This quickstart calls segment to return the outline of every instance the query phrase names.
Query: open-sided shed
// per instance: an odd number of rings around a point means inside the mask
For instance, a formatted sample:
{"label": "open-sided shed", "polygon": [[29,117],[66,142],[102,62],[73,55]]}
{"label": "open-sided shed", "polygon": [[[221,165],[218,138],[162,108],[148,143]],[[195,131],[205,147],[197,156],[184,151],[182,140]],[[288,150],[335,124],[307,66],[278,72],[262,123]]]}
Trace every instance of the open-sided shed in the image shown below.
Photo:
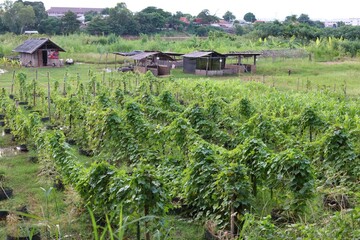
{"label": "open-sided shed", "polygon": [[20,53],[20,61],[23,66],[32,67],[57,66],[62,66],[63,64],[59,57],[59,52],[64,52],[66,51],[48,38],[41,38],[39,39],[29,39],[24,42],[12,51]]}
{"label": "open-sided shed", "polygon": [[[256,71],[256,67],[257,57],[262,54],[258,53],[251,53],[235,52],[231,52],[233,53],[229,53],[225,54],[229,60],[228,63],[227,67],[230,68],[237,68],[239,73],[246,72],[251,73],[255,73]],[[244,60],[246,59],[250,59],[250,63],[248,60],[245,64]],[[231,58],[235,60],[231,62]]]}
{"label": "open-sided shed", "polygon": [[214,51],[198,51],[183,55],[183,71],[186,73],[194,73],[198,75],[223,75],[223,71],[222,71],[225,67],[226,56],[222,54],[218,53]]}
{"label": "open-sided shed", "polygon": [[171,65],[175,60],[173,57],[164,53],[156,51],[157,52],[148,52],[146,51],[128,57],[134,60],[135,64],[134,70],[142,73],[146,73],[147,71],[151,71],[155,76],[170,75]]}

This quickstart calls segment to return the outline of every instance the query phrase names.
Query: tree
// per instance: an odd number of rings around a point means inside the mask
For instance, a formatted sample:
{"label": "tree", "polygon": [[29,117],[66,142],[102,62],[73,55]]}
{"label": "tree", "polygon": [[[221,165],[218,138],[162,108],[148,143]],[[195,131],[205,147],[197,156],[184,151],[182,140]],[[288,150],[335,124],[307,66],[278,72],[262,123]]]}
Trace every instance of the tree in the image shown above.
{"label": "tree", "polygon": [[30,6],[33,8],[35,15],[35,28],[38,28],[40,24],[41,21],[48,18],[48,15],[45,9],[43,2],[33,2],[25,1],[24,4],[26,6]]}
{"label": "tree", "polygon": [[39,30],[39,33],[42,33],[52,35],[61,34],[61,19],[54,17],[50,17],[45,19],[44,19],[40,22],[38,30]]}
{"label": "tree", "polygon": [[88,33],[94,35],[105,34],[105,35],[109,34],[109,30],[110,32],[108,21],[101,16],[95,16],[88,24],[86,29]]}
{"label": "tree", "polygon": [[169,15],[161,9],[158,9],[154,7],[147,7],[135,15],[135,18],[138,23],[140,27],[140,32],[146,34],[150,34],[158,32],[163,28],[165,27],[165,25],[171,16],[171,14]]}
{"label": "tree", "polygon": [[77,20],[77,15],[74,13],[70,11],[69,11],[61,18],[62,26],[62,32],[65,34],[72,34],[78,31],[80,27],[80,21]]}
{"label": "tree", "polygon": [[244,28],[240,25],[235,25],[235,34],[240,36],[244,34]]}
{"label": "tree", "polygon": [[[117,35],[138,35],[139,33],[139,27],[132,12],[127,8],[125,3],[118,3],[115,8],[113,8],[109,9],[109,16],[106,21],[108,22],[108,26],[111,32]],[[97,20],[99,24],[100,23],[99,19],[95,19]]]}
{"label": "tree", "polygon": [[235,20],[236,18],[235,14],[234,16],[232,12],[228,11],[223,15],[223,19],[229,22],[231,22]]}
{"label": "tree", "polygon": [[297,19],[298,22],[301,23],[311,24],[311,22],[312,22],[307,14],[301,14]]}
{"label": "tree", "polygon": [[197,18],[200,18],[202,23],[205,24],[210,24],[216,22],[220,21],[219,20],[219,18],[214,15],[211,15],[209,10],[207,9],[205,9],[201,11],[197,16]]}
{"label": "tree", "polygon": [[289,15],[291,16],[286,16],[284,23],[296,23],[298,21],[297,16],[298,15]]}
{"label": "tree", "polygon": [[84,14],[85,20],[85,22],[89,22],[90,21],[95,17],[99,15],[98,12],[94,11],[89,11]]}
{"label": "tree", "polygon": [[249,12],[245,14],[243,19],[247,22],[251,22],[252,23],[256,21],[257,20],[254,14],[250,12]]}
{"label": "tree", "polygon": [[21,34],[24,30],[25,28],[29,28],[33,26],[35,22],[35,13],[32,7],[30,6],[26,6],[21,2],[15,2],[15,3],[11,5],[5,5],[5,11],[3,19],[4,23],[5,26],[9,28],[9,30],[15,33]]}

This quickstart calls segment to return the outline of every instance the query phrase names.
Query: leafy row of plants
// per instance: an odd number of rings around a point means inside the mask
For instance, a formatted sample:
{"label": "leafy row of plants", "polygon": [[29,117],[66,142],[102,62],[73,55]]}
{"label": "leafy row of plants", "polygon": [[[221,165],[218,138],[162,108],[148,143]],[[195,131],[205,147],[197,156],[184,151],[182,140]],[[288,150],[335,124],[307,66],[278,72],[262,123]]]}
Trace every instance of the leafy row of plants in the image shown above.
{"label": "leafy row of plants", "polygon": [[[49,133],[38,127],[37,115],[24,113],[13,105],[4,92],[2,99],[3,111],[23,120],[14,121],[12,127],[19,139],[36,138],[36,145],[45,158],[54,160],[55,168],[68,184],[73,186],[99,217],[116,210],[120,204],[124,206],[125,212],[135,218],[151,215],[163,216],[170,209],[175,207],[175,200],[185,205],[183,211],[198,219],[211,219],[221,228],[228,230],[234,235],[239,235],[244,227],[244,216],[258,213],[265,204],[259,201],[259,195],[268,196],[272,206],[287,223],[299,221],[307,212],[315,198],[324,194],[316,190],[320,185],[329,191],[344,186],[349,192],[358,191],[359,169],[358,135],[360,123],[359,119],[358,100],[324,94],[285,93],[254,83],[242,85],[230,81],[220,84],[203,80],[191,82],[178,80],[168,82],[155,78],[151,74],[141,75],[126,73],[106,83],[99,82],[95,73],[88,83],[76,83],[65,92],[58,90],[51,95],[52,122],[60,129]],[[78,162],[66,143],[73,139],[78,147],[95,156],[96,161],[88,167]],[[144,226],[149,232],[151,227],[160,228],[156,224],[150,226],[146,220]]]}

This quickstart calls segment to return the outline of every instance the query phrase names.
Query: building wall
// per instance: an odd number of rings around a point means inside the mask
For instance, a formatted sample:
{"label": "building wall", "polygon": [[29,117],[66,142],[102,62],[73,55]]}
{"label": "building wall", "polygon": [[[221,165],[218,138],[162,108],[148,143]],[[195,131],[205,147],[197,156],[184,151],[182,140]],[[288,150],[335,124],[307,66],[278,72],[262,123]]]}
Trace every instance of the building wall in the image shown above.
{"label": "building wall", "polygon": [[[42,67],[44,66],[43,63],[42,49],[39,49],[32,54],[24,53],[20,53],[20,59],[22,66],[31,67]],[[48,57],[47,60],[47,66],[59,67],[63,66],[62,60],[60,59],[52,59]]]}
{"label": "building wall", "polygon": [[20,58],[21,64],[22,66],[31,67],[38,67],[38,59],[37,52],[33,53],[35,54],[21,53],[20,54]]}
{"label": "building wall", "polygon": [[188,58],[184,57],[183,62],[183,72],[188,73],[195,73],[196,67],[196,59],[190,58]]}

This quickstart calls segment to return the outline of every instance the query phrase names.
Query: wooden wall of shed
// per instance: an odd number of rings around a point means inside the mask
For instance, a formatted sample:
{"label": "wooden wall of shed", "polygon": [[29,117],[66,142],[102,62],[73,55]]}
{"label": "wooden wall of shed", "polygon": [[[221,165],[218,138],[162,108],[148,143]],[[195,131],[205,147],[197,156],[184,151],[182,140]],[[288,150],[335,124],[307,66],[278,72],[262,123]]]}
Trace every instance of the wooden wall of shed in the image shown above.
{"label": "wooden wall of shed", "polygon": [[38,59],[37,52],[33,53],[35,54],[21,53],[20,54],[20,59],[22,66],[33,67],[38,67]]}
{"label": "wooden wall of shed", "polygon": [[184,57],[183,62],[183,72],[186,73],[195,73],[196,67],[196,59],[192,58],[190,58]]}
{"label": "wooden wall of shed", "polygon": [[170,75],[170,71],[171,67],[172,66],[160,65],[158,67],[158,74],[159,76]]}
{"label": "wooden wall of shed", "polygon": [[134,69],[135,72],[137,72],[145,74],[147,70],[147,67],[137,66],[135,66]]}

